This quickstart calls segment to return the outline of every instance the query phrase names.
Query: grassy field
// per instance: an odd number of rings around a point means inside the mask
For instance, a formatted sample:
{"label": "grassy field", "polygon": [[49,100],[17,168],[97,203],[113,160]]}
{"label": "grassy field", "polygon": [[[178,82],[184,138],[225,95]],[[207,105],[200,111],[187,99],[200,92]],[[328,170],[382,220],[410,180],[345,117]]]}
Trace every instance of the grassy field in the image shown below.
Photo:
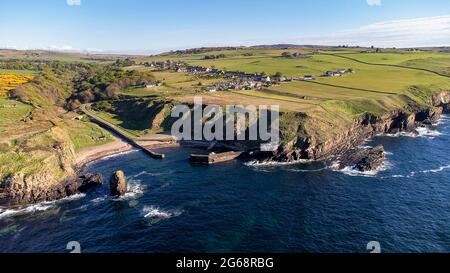
{"label": "grassy field", "polygon": [[111,135],[97,125],[92,123],[86,122],[76,121],[73,121],[66,123],[69,136],[71,140],[74,145],[75,151],[79,151],[83,149],[104,144],[108,143],[113,139]]}
{"label": "grassy field", "polygon": [[[333,49],[321,49],[320,53],[313,49],[257,49],[214,51],[200,54],[168,55],[144,58],[145,61],[183,60],[189,64],[250,73],[265,73],[272,75],[279,72],[288,77],[300,77],[306,75],[314,75],[317,80],[310,82],[301,81],[285,83],[258,91],[245,91],[219,92],[212,94],[202,93],[204,104],[255,104],[280,105],[282,110],[306,113],[310,118],[309,129],[322,136],[340,132],[356,118],[366,113],[379,115],[414,104],[425,105],[426,98],[430,98],[433,93],[450,90],[450,78],[445,76],[450,72],[450,54],[423,52],[408,52],[404,50],[384,49],[382,53],[360,53],[371,49],[355,49],[331,48]],[[335,71],[340,69],[352,69],[353,73],[347,74],[341,77],[320,77],[324,71]],[[183,95],[177,94],[176,99],[185,103],[191,103],[195,94],[188,93]],[[303,58],[282,58],[282,52],[298,52],[304,54]],[[224,54],[225,58],[207,60],[204,56]],[[189,90],[189,86],[174,86],[178,89],[185,88]]]}
{"label": "grassy field", "polygon": [[10,74],[26,76],[32,76],[36,75],[36,73],[35,71],[27,70],[14,70],[0,69],[0,74]]}
{"label": "grassy field", "polygon": [[8,130],[15,126],[19,121],[30,114],[32,107],[28,105],[23,104],[19,102],[6,99],[0,98],[0,135],[4,136]]}

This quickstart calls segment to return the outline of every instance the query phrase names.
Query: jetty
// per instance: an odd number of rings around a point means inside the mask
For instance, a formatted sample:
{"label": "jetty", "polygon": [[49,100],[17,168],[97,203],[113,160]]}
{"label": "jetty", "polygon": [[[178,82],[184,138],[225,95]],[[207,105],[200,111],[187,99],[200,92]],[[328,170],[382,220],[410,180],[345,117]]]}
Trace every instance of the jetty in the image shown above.
{"label": "jetty", "polygon": [[132,146],[142,151],[151,157],[155,159],[164,159],[165,155],[154,151],[138,143],[139,139],[134,139],[136,138],[129,133],[122,130],[118,128],[114,125],[103,119],[97,116],[91,111],[85,107],[91,105],[81,105],[80,110],[90,118],[92,122],[97,124],[111,133],[116,136],[128,143]]}
{"label": "jetty", "polygon": [[244,152],[240,151],[229,151],[231,152],[217,153],[211,153],[207,155],[203,155],[193,154],[190,156],[190,160],[192,163],[201,164],[208,164],[208,165],[221,163],[231,161],[236,159],[240,157]]}

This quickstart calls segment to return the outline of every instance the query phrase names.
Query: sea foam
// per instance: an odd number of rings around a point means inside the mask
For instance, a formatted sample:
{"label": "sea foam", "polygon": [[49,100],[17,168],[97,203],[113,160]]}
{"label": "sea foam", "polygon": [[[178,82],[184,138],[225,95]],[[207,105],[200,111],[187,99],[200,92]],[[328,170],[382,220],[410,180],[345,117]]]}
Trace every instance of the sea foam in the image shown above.
{"label": "sea foam", "polygon": [[182,213],[182,211],[163,210],[157,207],[151,206],[147,206],[143,208],[142,212],[144,216],[144,218],[154,221],[156,221],[168,219],[174,217],[180,216]]}
{"label": "sea foam", "polygon": [[75,200],[85,197],[85,194],[78,194],[58,200],[54,201],[50,201],[42,202],[35,204],[29,205],[11,209],[0,208],[0,219],[2,219],[19,215],[30,214],[46,211],[53,208],[56,208],[58,204]]}

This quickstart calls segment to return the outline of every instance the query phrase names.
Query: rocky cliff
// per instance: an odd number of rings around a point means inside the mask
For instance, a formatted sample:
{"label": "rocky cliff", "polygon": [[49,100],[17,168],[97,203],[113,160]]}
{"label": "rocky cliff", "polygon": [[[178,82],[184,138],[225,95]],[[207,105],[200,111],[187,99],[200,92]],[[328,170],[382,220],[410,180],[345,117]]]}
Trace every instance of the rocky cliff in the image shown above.
{"label": "rocky cliff", "polygon": [[1,184],[0,195],[0,205],[17,205],[56,200],[72,195],[78,192],[81,185],[86,185],[86,182],[78,179],[74,165],[75,153],[73,145],[64,129],[55,127],[47,131],[31,137],[16,146],[14,150],[8,152],[11,158],[17,157],[16,163],[9,163],[10,169],[6,172],[0,174],[3,178],[0,177]]}
{"label": "rocky cliff", "polygon": [[304,137],[297,137],[287,144],[280,146],[278,150],[272,154],[266,156],[265,160],[272,161],[291,162],[301,160],[322,160],[333,156],[340,155],[352,148],[360,144],[366,139],[381,134],[393,134],[404,131],[411,131],[421,125],[429,125],[438,121],[443,113],[450,112],[450,91],[446,91],[434,95],[427,101],[426,105],[410,105],[404,109],[399,109],[380,116],[376,116],[368,114],[364,115],[353,122],[349,128],[341,133],[327,139],[320,141],[311,134],[306,132]]}

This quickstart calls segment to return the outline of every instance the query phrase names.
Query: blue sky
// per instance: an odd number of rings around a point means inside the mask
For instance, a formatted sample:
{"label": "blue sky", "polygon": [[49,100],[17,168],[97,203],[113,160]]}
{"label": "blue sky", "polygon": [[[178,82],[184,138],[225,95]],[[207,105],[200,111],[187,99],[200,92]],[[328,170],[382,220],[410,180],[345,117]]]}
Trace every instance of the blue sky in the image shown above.
{"label": "blue sky", "polygon": [[257,0],[131,0],[0,0],[0,48],[39,49],[133,53],[151,53],[174,49],[188,48],[201,46],[246,45],[284,43],[336,45],[341,44],[388,47],[410,47],[417,46],[450,45],[450,0],[281,0],[277,1]]}

